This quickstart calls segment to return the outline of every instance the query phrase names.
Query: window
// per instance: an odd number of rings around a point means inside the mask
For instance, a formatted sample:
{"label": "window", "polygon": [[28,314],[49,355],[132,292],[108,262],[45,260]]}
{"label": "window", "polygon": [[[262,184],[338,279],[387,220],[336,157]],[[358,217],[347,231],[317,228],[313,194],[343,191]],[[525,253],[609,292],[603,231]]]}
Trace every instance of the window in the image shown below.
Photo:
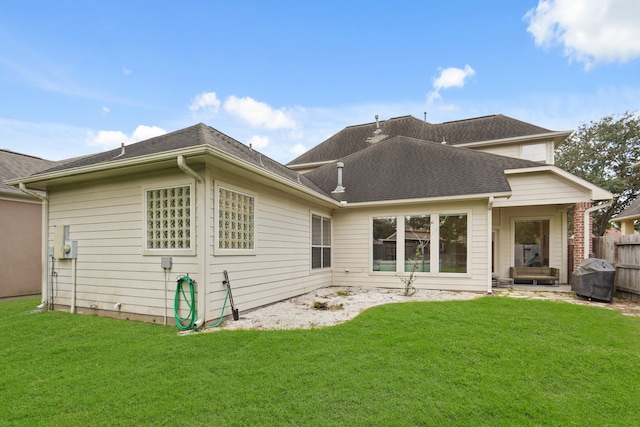
{"label": "window", "polygon": [[146,190],[146,250],[153,250],[172,249],[179,250],[191,250],[191,225],[192,221],[191,204],[191,185]]}
{"label": "window", "polygon": [[514,223],[514,234],[515,238],[514,245],[514,267],[541,266],[549,267],[549,236],[550,222],[547,218],[546,220],[516,220]]}
{"label": "window", "polygon": [[397,217],[374,217],[372,222],[373,230],[373,256],[372,263],[374,271],[388,271],[395,272],[396,268],[397,228]]}
{"label": "window", "polygon": [[467,228],[467,214],[449,214],[440,216],[440,247],[439,251],[440,259],[440,272],[445,273],[467,273],[467,237],[468,233]]}
{"label": "window", "polygon": [[255,250],[255,197],[251,195],[245,194],[218,186],[218,249],[242,251]]}
{"label": "window", "polygon": [[547,159],[547,145],[544,143],[540,143],[536,144],[529,144],[521,146],[521,157],[524,159],[539,162],[545,163]]}
{"label": "window", "polygon": [[430,272],[430,231],[431,215],[414,215],[412,216],[405,216],[405,231],[404,235],[405,259],[404,272]]}
{"label": "window", "polygon": [[312,243],[311,247],[312,257],[312,269],[319,269],[331,267],[331,219],[317,215],[312,215]]}

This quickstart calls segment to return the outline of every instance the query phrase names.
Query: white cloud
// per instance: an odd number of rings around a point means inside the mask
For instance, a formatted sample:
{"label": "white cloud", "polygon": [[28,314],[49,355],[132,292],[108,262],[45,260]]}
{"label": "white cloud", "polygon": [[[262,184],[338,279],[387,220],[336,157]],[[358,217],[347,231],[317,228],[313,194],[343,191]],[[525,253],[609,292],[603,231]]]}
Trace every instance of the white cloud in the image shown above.
{"label": "white cloud", "polygon": [[200,110],[204,110],[206,112],[214,114],[218,112],[221,102],[217,97],[216,92],[206,92],[196,95],[192,103],[189,107],[190,111],[196,112]]}
{"label": "white cloud", "polygon": [[96,133],[89,131],[87,137],[87,144],[90,146],[95,146],[105,148],[112,148],[116,147],[122,143],[128,143],[128,137],[123,132],[117,131],[109,131],[101,130]]}
{"label": "white cloud", "polygon": [[167,131],[159,127],[155,126],[151,126],[139,125],[135,130],[132,135],[131,142],[135,142],[140,141],[154,137],[166,134]]}
{"label": "white cloud", "polygon": [[122,73],[125,75],[130,75],[132,74],[132,70],[125,67],[122,67]]}
{"label": "white cloud", "polygon": [[228,97],[224,104],[225,110],[231,114],[236,116],[246,122],[252,127],[256,128],[275,129],[294,129],[297,125],[295,120],[288,115],[286,109],[274,109],[265,103],[257,101],[249,97],[239,98],[233,95]]}
{"label": "white cloud", "polygon": [[290,153],[295,155],[298,156],[306,152],[308,150],[307,149],[304,145],[299,143],[291,147],[289,150]]}
{"label": "white cloud", "polygon": [[599,62],[625,62],[640,57],[640,25],[638,24],[640,15],[640,3],[636,0],[540,0],[537,7],[528,11],[523,19],[529,23],[527,31],[533,35],[536,45],[546,48],[557,45],[564,46],[564,55],[570,59],[584,63],[587,69]]}
{"label": "white cloud", "polygon": [[129,144],[148,139],[153,137],[162,135],[167,133],[164,129],[154,126],[139,125],[130,136],[120,131],[109,131],[101,130],[96,133],[92,131],[88,131],[86,141],[87,145],[94,147],[100,147],[103,149],[111,149],[119,147],[122,143]]}
{"label": "white cloud", "polygon": [[249,144],[255,149],[261,149],[266,148],[269,144],[269,138],[266,136],[261,136],[255,135],[250,138],[247,142]]}
{"label": "white cloud", "polygon": [[440,92],[443,89],[447,89],[453,87],[464,87],[468,78],[475,75],[475,70],[467,64],[463,69],[452,67],[441,69],[439,76],[433,81],[433,86],[434,90],[429,93],[427,100],[429,104],[438,99],[441,99]]}
{"label": "white cloud", "polygon": [[111,111],[109,107],[103,106],[102,109],[103,114],[107,114]]}

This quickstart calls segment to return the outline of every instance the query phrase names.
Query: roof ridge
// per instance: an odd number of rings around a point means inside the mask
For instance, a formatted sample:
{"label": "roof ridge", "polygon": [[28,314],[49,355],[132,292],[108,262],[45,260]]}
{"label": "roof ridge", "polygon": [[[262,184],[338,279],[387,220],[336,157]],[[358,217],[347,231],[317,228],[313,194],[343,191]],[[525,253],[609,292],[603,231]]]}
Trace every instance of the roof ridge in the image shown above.
{"label": "roof ridge", "polygon": [[[380,123],[387,122],[389,121],[402,119],[411,118],[418,120],[421,120],[417,118],[409,114],[409,115],[400,116],[396,117],[392,117],[387,119],[381,120],[379,120]],[[345,129],[360,127],[375,125],[378,122],[374,121],[372,122],[364,123],[353,125],[346,126]]]}
{"label": "roof ridge", "polygon": [[0,148],[0,151],[7,153],[35,159],[40,160],[51,162],[56,162],[54,161],[28,154],[16,152],[8,149]]}
{"label": "roof ridge", "polygon": [[502,114],[491,114],[493,115],[488,115],[475,117],[455,120],[443,122],[440,124],[446,124],[464,122],[472,121],[482,119],[492,118],[500,116],[502,116]]}

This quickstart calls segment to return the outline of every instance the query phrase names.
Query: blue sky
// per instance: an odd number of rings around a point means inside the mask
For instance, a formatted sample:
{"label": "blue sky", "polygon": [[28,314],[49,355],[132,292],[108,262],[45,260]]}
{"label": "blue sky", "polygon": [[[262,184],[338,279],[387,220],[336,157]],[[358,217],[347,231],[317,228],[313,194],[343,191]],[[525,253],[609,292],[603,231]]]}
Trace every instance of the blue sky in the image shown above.
{"label": "blue sky", "polygon": [[203,122],[285,164],[346,126],[411,114],[434,123],[500,113],[554,130],[569,130],[608,115],[640,110],[640,4],[637,0],[407,1],[199,1],[18,1],[0,3],[0,148],[55,160],[102,151]]}

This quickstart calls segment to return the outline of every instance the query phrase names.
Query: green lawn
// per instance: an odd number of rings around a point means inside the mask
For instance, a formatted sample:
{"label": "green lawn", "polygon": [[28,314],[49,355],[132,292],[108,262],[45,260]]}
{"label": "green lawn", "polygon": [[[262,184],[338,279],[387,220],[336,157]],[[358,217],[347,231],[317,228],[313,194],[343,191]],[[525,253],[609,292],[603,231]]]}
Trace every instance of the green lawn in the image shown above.
{"label": "green lawn", "polygon": [[157,426],[348,425],[434,425],[476,426],[555,425],[638,425],[640,418],[640,318],[625,317],[614,311],[557,302],[488,297],[469,301],[420,302],[386,305],[368,310],[350,322],[332,328],[292,331],[225,331],[179,336],[177,328],[57,312],[27,314],[39,301],[33,299],[0,302],[0,425],[92,426],[141,425]]}

